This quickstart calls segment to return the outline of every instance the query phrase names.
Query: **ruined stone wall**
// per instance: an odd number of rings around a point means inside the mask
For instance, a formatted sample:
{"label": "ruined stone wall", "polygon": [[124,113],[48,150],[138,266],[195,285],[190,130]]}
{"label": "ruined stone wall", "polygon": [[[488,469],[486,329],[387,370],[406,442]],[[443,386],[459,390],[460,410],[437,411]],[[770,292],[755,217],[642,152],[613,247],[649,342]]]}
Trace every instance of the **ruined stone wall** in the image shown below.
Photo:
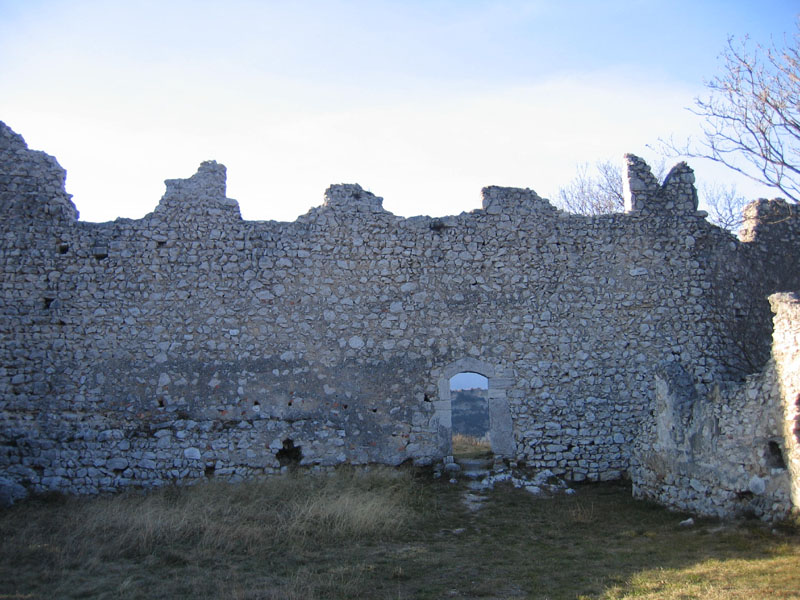
{"label": "ruined stone wall", "polygon": [[667,505],[705,515],[721,516],[750,515],[771,519],[786,517],[794,507],[799,507],[800,457],[798,450],[798,405],[800,401],[800,300],[794,294],[776,294],[770,297],[775,316],[775,328],[771,359],[762,372],[748,377],[744,383],[718,386],[706,398],[698,395],[688,374],[676,363],[665,364],[657,374],[655,419],[645,424],[639,438],[631,472],[636,496],[654,499]]}
{"label": "ruined stone wall", "polygon": [[[355,185],[332,185],[323,204],[291,223],[242,221],[236,202],[225,197],[225,168],[209,161],[190,179],[169,181],[159,205],[145,218],[97,224],[81,222],[63,186],[64,172],[51,157],[27,149],[21,137],[0,124],[0,178],[2,294],[0,298],[0,468],[2,476],[34,490],[51,489],[84,493],[216,476],[239,478],[274,472],[295,460],[305,465],[430,462],[450,454],[450,399],[445,380],[462,369],[489,377],[490,435],[496,454],[576,480],[617,478],[629,471],[633,441],[652,411],[655,366],[667,361],[683,366],[698,394],[706,394],[717,380],[739,376],[743,368],[741,346],[730,325],[742,316],[736,302],[772,267],[761,259],[761,233],[744,243],[708,223],[697,210],[692,171],[682,163],[660,187],[640,160],[630,156],[630,213],[589,217],[563,213],[529,190],[486,187],[482,209],[456,216],[400,218],[384,210],[381,199]],[[792,232],[786,252],[800,257],[797,211],[775,227]],[[788,290],[799,281],[796,270],[779,276]]]}
{"label": "ruined stone wall", "polygon": [[776,365],[776,377],[782,411],[781,433],[783,440],[785,462],[791,478],[791,496],[793,508],[800,509],[800,296],[796,293],[789,293],[772,295],[770,299],[775,316],[775,331],[772,350]]}

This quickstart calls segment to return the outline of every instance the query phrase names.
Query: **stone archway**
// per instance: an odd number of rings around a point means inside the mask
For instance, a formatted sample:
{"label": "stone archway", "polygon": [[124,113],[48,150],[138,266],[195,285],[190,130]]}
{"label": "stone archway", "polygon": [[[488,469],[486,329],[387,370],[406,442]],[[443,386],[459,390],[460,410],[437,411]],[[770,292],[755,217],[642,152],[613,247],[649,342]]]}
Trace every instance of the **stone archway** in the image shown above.
{"label": "stone archway", "polygon": [[435,409],[434,420],[437,426],[439,451],[445,456],[452,456],[452,403],[450,387],[450,378],[461,372],[473,372],[488,378],[489,437],[492,451],[497,457],[512,457],[515,452],[511,414],[506,394],[506,390],[512,386],[513,380],[506,371],[475,358],[463,358],[433,372],[438,381],[438,400],[434,403]]}

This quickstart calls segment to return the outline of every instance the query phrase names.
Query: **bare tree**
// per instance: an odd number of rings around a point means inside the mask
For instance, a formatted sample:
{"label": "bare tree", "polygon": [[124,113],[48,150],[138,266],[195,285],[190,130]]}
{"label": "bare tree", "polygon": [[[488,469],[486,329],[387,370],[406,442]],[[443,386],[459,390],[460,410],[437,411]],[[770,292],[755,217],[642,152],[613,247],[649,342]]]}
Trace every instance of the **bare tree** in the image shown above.
{"label": "bare tree", "polygon": [[588,162],[578,166],[576,176],[566,187],[559,189],[558,200],[559,205],[568,211],[587,215],[596,215],[624,211],[622,176],[622,168],[611,161],[597,161],[594,166],[594,174]]}
{"label": "bare tree", "polygon": [[724,61],[722,73],[705,84],[711,93],[707,99],[696,99],[692,112],[703,118],[703,139],[695,145],[690,142],[679,148],[671,141],[663,144],[670,153],[691,157],[706,158],[722,164],[758,182],[777,189],[794,202],[800,201],[800,21],[797,33],[785,40],[785,47],[756,45],[753,49],[747,36],[740,43],[731,38],[722,56]]}
{"label": "bare tree", "polygon": [[708,220],[718,226],[733,232],[738,231],[743,223],[743,210],[747,203],[746,199],[737,193],[736,187],[732,184],[727,186],[719,184],[702,184],[700,188],[699,197],[703,207],[709,212]]}

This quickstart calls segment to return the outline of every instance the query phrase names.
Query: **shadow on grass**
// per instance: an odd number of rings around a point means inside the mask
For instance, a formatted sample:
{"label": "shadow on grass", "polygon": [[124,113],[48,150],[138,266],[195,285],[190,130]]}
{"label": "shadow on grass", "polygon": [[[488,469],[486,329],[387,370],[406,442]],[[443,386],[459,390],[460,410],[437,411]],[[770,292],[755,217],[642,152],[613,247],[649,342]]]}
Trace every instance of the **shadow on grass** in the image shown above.
{"label": "shadow on grass", "polygon": [[[509,488],[494,491],[485,506],[474,516],[456,542],[442,544],[436,549],[446,560],[441,568],[448,573],[447,580],[458,583],[451,588],[431,592],[419,587],[412,596],[422,598],[456,597],[537,598],[623,598],[629,593],[641,598],[642,590],[653,589],[652,580],[674,579],[680,595],[681,570],[716,560],[726,579],[738,576],[723,566],[725,561],[759,561],[781,555],[796,566],[788,580],[772,589],[774,595],[746,594],[741,597],[793,597],[800,585],[800,538],[793,529],[776,535],[764,524],[756,522],[732,524],[709,519],[695,519],[695,526],[688,527],[679,525],[688,515],[670,512],[655,504],[634,500],[626,483],[614,482],[578,486],[576,495],[544,498]],[[661,581],[660,593],[652,598],[667,598],[672,582]],[[699,597],[727,598],[732,596],[675,595],[676,598]]]}

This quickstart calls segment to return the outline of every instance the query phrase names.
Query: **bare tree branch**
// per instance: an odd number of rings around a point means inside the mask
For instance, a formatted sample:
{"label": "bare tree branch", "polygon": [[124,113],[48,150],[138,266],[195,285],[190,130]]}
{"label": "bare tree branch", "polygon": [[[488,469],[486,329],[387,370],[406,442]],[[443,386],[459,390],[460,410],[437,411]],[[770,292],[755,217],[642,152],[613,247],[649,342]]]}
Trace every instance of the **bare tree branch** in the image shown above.
{"label": "bare tree branch", "polygon": [[[592,168],[587,162],[578,166],[575,178],[566,186],[559,190],[557,204],[567,211],[587,215],[598,215],[624,211],[623,174],[621,166],[612,160],[603,160],[595,162]],[[657,179],[662,180],[666,173],[665,162],[661,161],[655,168],[655,175]]]}
{"label": "bare tree branch", "polygon": [[709,211],[708,220],[720,227],[734,232],[739,230],[743,222],[743,210],[748,200],[739,195],[733,185],[728,186],[716,185],[701,185],[700,196],[704,206]]}
{"label": "bare tree branch", "polygon": [[727,48],[722,55],[723,65],[722,72],[705,84],[711,94],[705,99],[696,98],[694,107],[688,109],[703,119],[701,140],[680,146],[669,140],[661,144],[668,154],[710,159],[765,185],[775,188],[792,201],[800,203],[800,22],[797,33],[785,39],[784,47],[752,45],[746,36],[740,43],[729,37]]}
{"label": "bare tree branch", "polygon": [[587,162],[578,166],[576,177],[566,187],[559,189],[558,202],[565,210],[587,215],[596,215],[624,211],[624,200],[622,194],[622,181],[621,168],[608,161],[600,161],[594,164],[594,174]]}

